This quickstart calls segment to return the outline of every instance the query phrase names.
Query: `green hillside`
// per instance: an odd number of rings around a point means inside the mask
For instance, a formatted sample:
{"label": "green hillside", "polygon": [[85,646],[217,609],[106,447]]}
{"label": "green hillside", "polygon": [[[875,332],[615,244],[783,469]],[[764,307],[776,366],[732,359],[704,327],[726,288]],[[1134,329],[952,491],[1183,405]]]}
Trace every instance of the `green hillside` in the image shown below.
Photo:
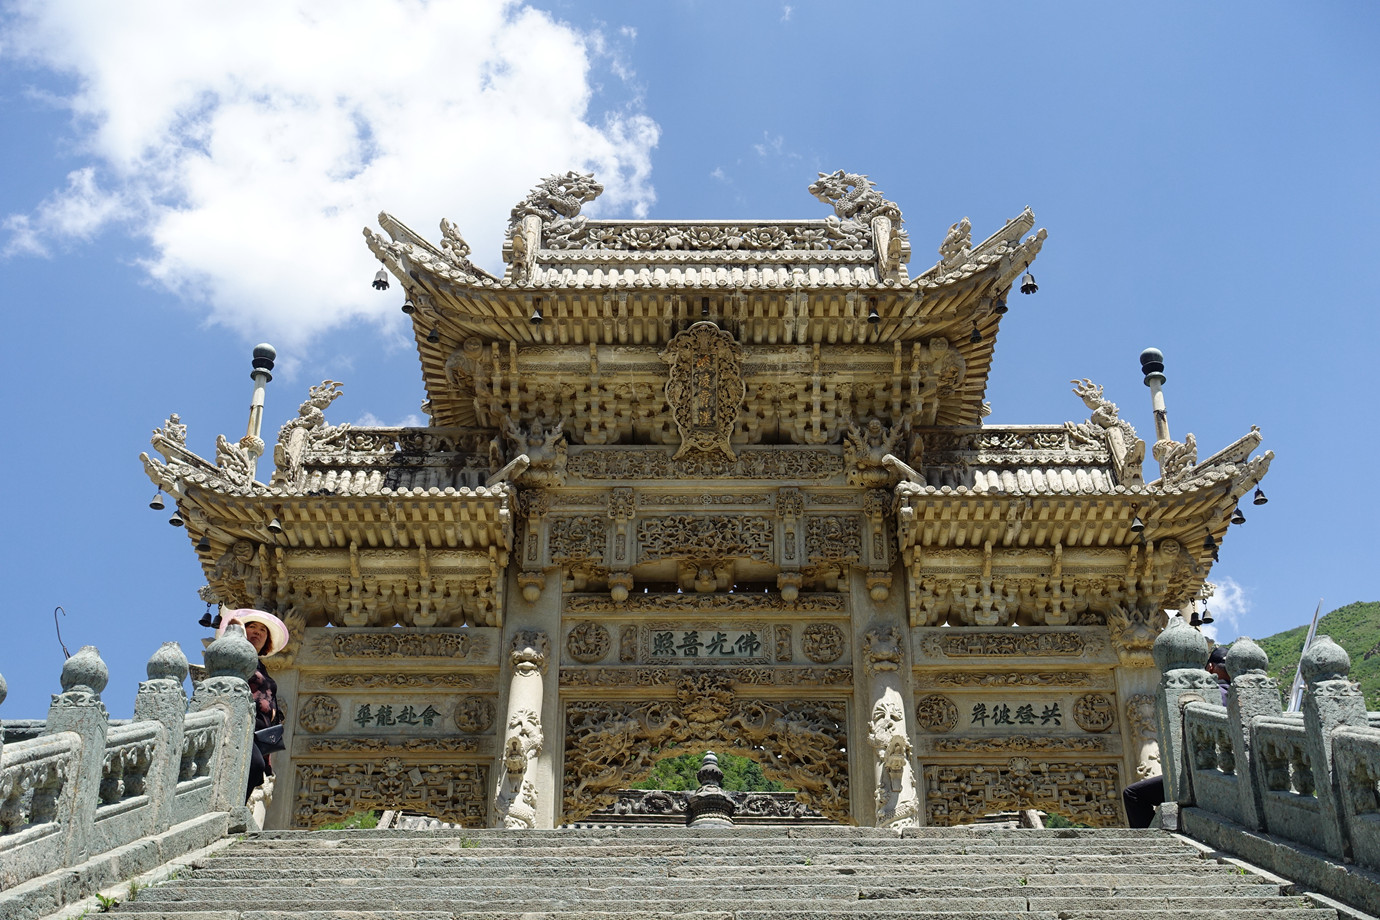
{"label": "green hillside", "polygon": [[[1328,635],[1348,652],[1352,662],[1350,677],[1361,684],[1368,711],[1380,710],[1380,602],[1356,602],[1334,610],[1320,618],[1317,635]],[[1308,629],[1307,624],[1257,641],[1270,658],[1269,674],[1279,680],[1282,693],[1287,693],[1294,677]]]}

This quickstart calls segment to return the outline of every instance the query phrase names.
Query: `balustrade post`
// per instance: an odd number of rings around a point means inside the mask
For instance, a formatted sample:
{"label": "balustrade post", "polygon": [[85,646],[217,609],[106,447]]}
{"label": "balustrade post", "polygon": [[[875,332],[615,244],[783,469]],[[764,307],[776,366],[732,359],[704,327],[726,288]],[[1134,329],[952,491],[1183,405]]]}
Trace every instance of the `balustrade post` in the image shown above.
{"label": "balustrade post", "polygon": [[1160,739],[1165,801],[1188,805],[1193,803],[1190,780],[1192,766],[1186,760],[1186,746],[1183,729],[1183,706],[1193,701],[1220,703],[1220,692],[1215,678],[1204,669],[1208,656],[1207,642],[1200,632],[1178,617],[1172,617],[1166,627],[1156,639],[1153,648],[1153,657],[1162,677],[1156,695],[1156,711]]}
{"label": "balustrade post", "polygon": [[1340,858],[1349,856],[1349,843],[1343,827],[1342,793],[1333,763],[1332,733],[1343,726],[1365,728],[1369,723],[1360,686],[1349,679],[1350,659],[1346,651],[1325,635],[1317,637],[1302,658],[1301,669],[1305,682],[1302,709],[1320,816],[1323,822],[1324,841],[1330,855]]}
{"label": "balustrade post", "polygon": [[1231,679],[1227,702],[1228,723],[1235,759],[1235,776],[1237,780],[1242,823],[1252,830],[1265,830],[1263,789],[1256,782],[1252,725],[1258,717],[1279,715],[1282,711],[1278,681],[1267,674],[1268,656],[1251,638],[1242,636],[1234,641],[1226,657],[1225,666]]}
{"label": "balustrade post", "polygon": [[134,721],[158,721],[163,727],[161,743],[146,778],[146,790],[152,809],[149,833],[159,833],[171,826],[183,747],[187,699],[183,684],[189,672],[188,661],[177,642],[166,642],[158,649],[146,664],[148,679],[139,684],[134,709]]}
{"label": "balustrade post", "polygon": [[74,772],[67,777],[58,807],[57,819],[63,830],[65,845],[65,865],[72,866],[84,861],[89,853],[96,812],[99,805],[109,717],[99,695],[108,682],[108,669],[94,646],[84,646],[64,663],[60,679],[62,692],[53,696],[44,733],[50,735],[66,732],[76,733],[81,739]]}
{"label": "balustrade post", "polygon": [[213,783],[210,810],[231,813],[231,831],[237,831],[250,825],[254,819],[245,804],[253,741],[254,711],[248,681],[257,667],[257,654],[246,638],[242,624],[231,623],[222,635],[208,646],[203,656],[209,676],[195,685],[190,711],[195,712],[219,708],[225,716],[218,738],[212,775]]}

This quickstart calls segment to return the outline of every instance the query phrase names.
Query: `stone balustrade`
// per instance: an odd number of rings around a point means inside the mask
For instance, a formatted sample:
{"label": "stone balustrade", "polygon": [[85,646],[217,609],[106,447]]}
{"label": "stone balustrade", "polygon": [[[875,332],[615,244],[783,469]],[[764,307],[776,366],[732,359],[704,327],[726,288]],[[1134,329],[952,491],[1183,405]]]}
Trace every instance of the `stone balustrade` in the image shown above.
{"label": "stone balustrade", "polygon": [[[112,722],[101,699],[109,674],[95,647],[85,646],[64,663],[60,688],[38,735],[27,722],[24,740],[6,742],[0,729],[0,891],[0,913],[9,918],[41,916],[102,887],[145,871],[253,824],[244,803],[252,741],[253,711],[247,680],[253,673],[257,657],[237,623],[205,651],[207,677],[196,684],[190,702],[182,688],[190,667],[177,643],[165,643],[148,662],[148,680],[139,683],[133,721]],[[0,702],[6,687],[0,678]]]}
{"label": "stone balustrade", "polygon": [[[1278,682],[1266,674],[1267,656],[1250,638],[1233,642],[1225,663],[1232,680],[1224,707],[1216,681],[1203,669],[1209,652],[1205,638],[1177,617],[1155,642],[1155,658],[1161,672],[1158,707],[1167,800],[1179,804],[1180,830],[1324,890],[1328,881],[1347,889],[1346,878],[1380,871],[1380,727],[1372,727],[1359,686],[1349,679],[1350,659],[1328,636],[1318,636],[1301,661],[1305,685],[1302,713],[1283,713]],[[1361,868],[1361,873],[1335,871],[1348,863]],[[1340,889],[1334,896],[1359,903]]]}

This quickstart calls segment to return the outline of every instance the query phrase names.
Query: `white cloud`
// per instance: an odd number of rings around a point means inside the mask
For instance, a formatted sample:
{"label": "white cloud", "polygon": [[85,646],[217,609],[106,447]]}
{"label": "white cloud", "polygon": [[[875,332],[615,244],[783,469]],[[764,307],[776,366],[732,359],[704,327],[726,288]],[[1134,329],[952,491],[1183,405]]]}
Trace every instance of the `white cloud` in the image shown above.
{"label": "white cloud", "polygon": [[371,412],[366,412],[354,421],[354,425],[360,427],[423,427],[426,425],[418,414],[408,414],[398,421],[393,423],[386,422]]}
{"label": "white cloud", "polygon": [[3,46],[32,65],[74,77],[77,90],[66,100],[88,164],[29,213],[6,216],[6,254],[45,253],[56,242],[85,239],[116,221],[124,221],[151,244],[145,266],[152,279],[209,308],[209,318],[253,338],[291,344],[352,319],[394,319],[397,297],[376,294],[367,284],[376,266],[359,233],[383,209],[435,240],[440,218],[454,218],[482,266],[499,272],[501,238],[509,210],[542,177],[574,167],[594,171],[607,190],[589,212],[644,214],[654,198],[649,162],[660,128],[632,102],[604,99],[596,90],[599,67],[626,83],[632,75],[613,43],[510,0],[473,0],[463,3],[244,0],[235,4],[167,4],[144,0],[95,5],[74,0],[23,0],[13,6]]}
{"label": "white cloud", "polygon": [[1217,579],[1213,582],[1215,589],[1211,597],[1207,599],[1206,606],[1211,612],[1214,622],[1203,627],[1204,634],[1215,642],[1229,642],[1242,634],[1242,626],[1245,617],[1251,608],[1247,590],[1228,575]]}
{"label": "white cloud", "polygon": [[793,7],[788,4],[782,6],[782,14],[780,20],[782,23],[790,21],[793,11]]}

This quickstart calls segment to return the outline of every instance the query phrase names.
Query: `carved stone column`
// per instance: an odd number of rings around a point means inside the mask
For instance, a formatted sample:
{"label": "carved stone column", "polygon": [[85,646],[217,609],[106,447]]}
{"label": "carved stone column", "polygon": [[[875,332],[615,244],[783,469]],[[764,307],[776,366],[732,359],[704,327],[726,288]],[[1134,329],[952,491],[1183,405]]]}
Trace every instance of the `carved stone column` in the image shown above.
{"label": "carved stone column", "polygon": [[1240,765],[1237,775],[1243,824],[1254,831],[1265,828],[1262,791],[1251,774],[1250,766],[1254,761],[1252,724],[1260,716],[1277,716],[1283,711],[1278,681],[1267,674],[1268,658],[1264,651],[1249,637],[1240,637],[1232,644],[1224,664],[1232,680],[1227,699],[1228,721],[1236,763]]}
{"label": "carved stone column", "polygon": [[183,684],[189,670],[188,661],[177,642],[166,642],[156,651],[147,664],[147,680],[139,684],[134,707],[134,721],[158,721],[163,727],[164,735],[161,746],[162,756],[151,766],[146,781],[146,791],[154,812],[150,829],[154,833],[159,833],[171,826],[174,802],[181,763],[187,699]]}
{"label": "carved stone column", "polygon": [[84,646],[63,664],[60,680],[62,692],[53,696],[45,727],[45,735],[72,731],[81,737],[81,746],[74,773],[69,777],[58,816],[66,841],[66,865],[75,866],[87,857],[94,826],[95,814],[100,802],[99,790],[102,778],[109,715],[99,696],[108,682],[108,669],[94,646]]}
{"label": "carved stone column", "polygon": [[1166,802],[1192,803],[1185,752],[1182,707],[1189,702],[1198,701],[1220,703],[1220,692],[1215,678],[1204,669],[1208,656],[1207,642],[1200,632],[1178,617],[1173,617],[1153,645],[1153,656],[1161,675],[1156,705]]}
{"label": "carved stone column", "polygon": [[901,684],[901,670],[904,659],[901,631],[894,626],[874,628],[866,634],[864,652],[865,667],[869,680],[869,693],[872,704],[869,720],[868,741],[874,752],[875,825],[879,827],[918,827],[919,801],[912,764],[912,751]]}
{"label": "carved stone column", "polygon": [[1301,669],[1305,682],[1302,711],[1324,839],[1329,854],[1338,858],[1347,857],[1349,846],[1342,827],[1343,809],[1338,776],[1333,764],[1332,734],[1337,728],[1348,727],[1366,728],[1369,722],[1360,685],[1349,679],[1350,659],[1348,653],[1327,636],[1319,635],[1302,657]]}
{"label": "carved stone column", "polygon": [[233,623],[205,650],[204,660],[209,676],[195,685],[189,712],[219,709],[224,715],[215,755],[214,780],[210,809],[230,813],[231,832],[238,832],[252,824],[252,818],[244,803],[252,753],[254,717],[253,702],[248,684],[257,666],[257,656],[253,646],[247,641],[242,624]]}
{"label": "carved stone column", "polygon": [[549,641],[545,632],[535,630],[522,630],[515,635],[510,655],[511,675],[509,687],[507,716],[493,820],[495,825],[513,829],[532,829],[537,827],[538,787],[533,774],[537,759],[542,752],[544,739],[541,719],[544,697],[543,678],[549,658]]}
{"label": "carved stone column", "polygon": [[1155,699],[1159,678],[1152,652],[1155,640],[1167,618],[1162,609],[1156,604],[1146,602],[1138,605],[1112,604],[1107,617],[1109,637],[1119,660],[1114,672],[1117,695],[1123,709],[1121,727],[1124,754],[1123,768],[1126,784],[1162,773],[1161,757],[1155,712]]}

